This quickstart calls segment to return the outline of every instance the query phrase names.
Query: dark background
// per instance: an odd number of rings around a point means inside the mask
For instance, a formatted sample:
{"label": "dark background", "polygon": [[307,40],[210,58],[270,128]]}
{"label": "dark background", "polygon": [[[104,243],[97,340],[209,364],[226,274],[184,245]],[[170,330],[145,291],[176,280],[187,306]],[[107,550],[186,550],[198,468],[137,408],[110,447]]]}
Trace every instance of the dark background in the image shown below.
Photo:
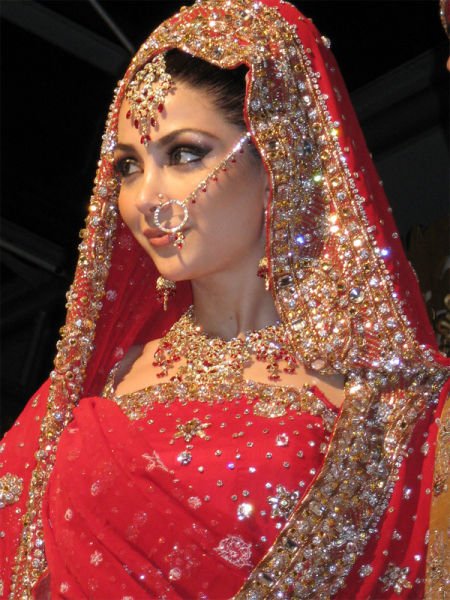
{"label": "dark background", "polygon": [[[3,0],[1,7],[1,124],[2,132],[1,165],[2,180],[1,259],[2,291],[1,299],[2,367],[0,374],[3,428],[8,429],[28,398],[50,372],[58,331],[64,320],[65,293],[71,281],[76,259],[76,249],[91,191],[105,118],[115,83],[122,75],[132,54],[154,26],[180,8],[179,1]],[[448,213],[448,75],[444,68],[449,49],[438,16],[438,0],[305,0],[295,3],[332,42],[332,47],[346,80],[388,194],[404,241],[414,225],[428,226]],[[115,25],[120,31],[119,37],[112,29]]]}

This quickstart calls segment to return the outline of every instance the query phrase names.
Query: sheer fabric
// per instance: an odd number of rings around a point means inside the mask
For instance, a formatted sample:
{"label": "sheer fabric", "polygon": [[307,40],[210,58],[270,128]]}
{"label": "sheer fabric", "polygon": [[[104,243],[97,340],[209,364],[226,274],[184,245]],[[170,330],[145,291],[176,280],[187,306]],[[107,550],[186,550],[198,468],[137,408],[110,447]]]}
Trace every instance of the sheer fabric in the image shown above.
{"label": "sheer fabric", "polygon": [[[187,8],[159,27],[141,47],[116,91],[105,130],[100,161],[73,287],[69,290],[67,319],[50,379],[32,399],[0,448],[3,595],[53,597],[110,597],[276,598],[419,598],[443,585],[444,575],[433,544],[441,539],[438,524],[429,531],[432,505],[445,494],[445,468],[434,468],[443,407],[448,393],[446,362],[437,352],[415,277],[404,255],[388,205],[328,43],[301,13],[283,1],[205,0]],[[274,301],[299,361],[322,373],[340,373],[346,378],[345,401],[330,432],[324,412],[312,414],[316,402],[332,410],[316,389],[308,406],[273,418],[250,414],[258,399],[243,395],[224,403],[195,404],[195,398],[183,398],[166,406],[163,401],[135,419],[117,399],[100,397],[109,373],[132,345],[160,337],[191,303],[189,284],[182,285],[166,315],[153,295],[156,268],[136,243],[117,213],[118,184],[112,169],[112,154],[117,138],[117,114],[133,74],[160,52],[175,46],[226,69],[245,64],[249,69],[244,117],[253,142],[262,156],[271,184],[266,252]],[[271,514],[278,485],[297,496],[279,531]],[[170,413],[183,424],[198,417],[211,441],[198,436],[191,443],[175,435]],[[185,451],[193,456],[184,466],[177,457]],[[277,445],[277,436],[287,436],[288,445]],[[266,471],[271,495],[262,485]]]}

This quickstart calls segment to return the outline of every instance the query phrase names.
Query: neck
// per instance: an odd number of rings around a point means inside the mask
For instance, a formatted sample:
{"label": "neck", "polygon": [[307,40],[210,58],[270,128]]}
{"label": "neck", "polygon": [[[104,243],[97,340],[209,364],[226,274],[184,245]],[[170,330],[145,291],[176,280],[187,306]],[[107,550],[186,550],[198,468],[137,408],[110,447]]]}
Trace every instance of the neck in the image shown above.
{"label": "neck", "polygon": [[249,278],[247,269],[245,273],[228,272],[206,277],[201,280],[192,281],[195,320],[208,335],[228,340],[252,330],[258,330],[274,324],[279,320],[271,293],[265,290],[264,280],[256,276],[256,267],[253,276]]}

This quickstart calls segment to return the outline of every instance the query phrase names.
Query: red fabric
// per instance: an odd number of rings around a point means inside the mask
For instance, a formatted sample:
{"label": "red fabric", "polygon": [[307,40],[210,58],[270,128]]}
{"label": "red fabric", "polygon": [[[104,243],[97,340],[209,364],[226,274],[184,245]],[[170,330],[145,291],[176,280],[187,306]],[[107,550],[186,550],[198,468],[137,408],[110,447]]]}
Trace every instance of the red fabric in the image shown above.
{"label": "red fabric", "polygon": [[[98,397],[111,367],[133,344],[161,336],[191,301],[189,285],[181,286],[166,315],[154,299],[155,268],[120,220],[93,348],[88,364],[83,397],[61,439],[43,510],[50,579],[44,578],[38,596],[50,582],[52,598],[164,598],[225,598],[236,592],[278,534],[271,517],[266,483],[285,485],[289,489],[305,490],[315,476],[309,469],[319,470],[324,457],[318,450],[325,439],[320,419],[303,414],[294,419],[264,420],[244,413],[245,398],[237,399],[222,419],[221,411],[200,403],[196,415],[201,420],[211,413],[211,442],[195,438],[192,463],[182,467],[175,459],[184,443],[179,437],[172,446],[169,442],[177,417],[183,422],[193,418],[193,405],[154,408],[157,424],[149,424],[147,419],[130,422],[112,401]],[[419,417],[384,516],[338,595],[340,599],[422,598],[426,548],[426,531],[428,526],[437,428],[435,420],[439,415],[447,393],[443,390],[438,407],[431,406]],[[319,42],[319,32],[293,8],[276,0],[265,0],[295,25],[304,46],[312,49],[313,70],[322,73],[321,88],[329,96],[328,105],[332,118],[341,121],[349,148],[348,165],[352,172],[358,172],[357,187],[366,200],[364,207],[369,226],[375,227],[377,246],[388,250],[386,266],[407,316],[416,329],[419,342],[436,346],[415,277],[404,255],[386,200],[332,53]],[[0,473],[21,476],[24,490],[18,501],[0,510],[0,562],[4,583],[4,596],[8,597],[11,570],[18,544],[38,442],[49,387],[48,383],[34,396],[0,448]],[[244,544],[231,540],[227,548],[244,557],[245,544],[252,544],[250,563],[240,568],[228,562],[215,550],[228,535],[241,536]],[[414,587],[401,589],[399,594],[379,580],[390,563],[409,568],[407,578]],[[240,521],[236,515],[237,506],[249,499],[255,503],[254,517]],[[160,467],[150,468],[144,453],[155,459],[154,451],[173,474]],[[277,433],[287,433],[290,441],[286,448],[273,445]],[[169,570],[179,568],[184,574],[178,579],[170,579]],[[360,576],[360,568],[370,564],[371,574]],[[243,430],[245,436],[234,438],[229,435]],[[283,467],[285,450],[291,467]],[[302,460],[295,455],[299,448],[306,454]],[[443,365],[446,361],[436,354],[435,362]],[[224,450],[220,458],[214,455],[216,449]],[[229,499],[234,492],[239,497],[236,502]],[[237,449],[243,456],[235,459]],[[231,461],[235,469],[226,468]],[[251,493],[243,497],[244,488]]]}
{"label": "red fabric", "polygon": [[[167,406],[157,404],[140,420],[130,421],[113,401],[97,397],[84,399],[74,412],[74,419],[61,437],[56,464],[48,487],[43,509],[47,555],[52,598],[217,598],[229,598],[236,592],[273,542],[285,519],[272,517],[268,498],[274,496],[279,484],[302,495],[322,465],[327,436],[321,418],[290,411],[286,416],[273,419],[254,415],[251,408],[255,402],[243,397],[211,404],[175,401]],[[210,439],[195,437],[189,443],[192,461],[182,466],[176,458],[189,444],[181,437],[173,439],[177,425],[191,420],[193,416],[209,426],[205,431]],[[251,506],[251,515],[240,520],[237,511],[244,504]]]}

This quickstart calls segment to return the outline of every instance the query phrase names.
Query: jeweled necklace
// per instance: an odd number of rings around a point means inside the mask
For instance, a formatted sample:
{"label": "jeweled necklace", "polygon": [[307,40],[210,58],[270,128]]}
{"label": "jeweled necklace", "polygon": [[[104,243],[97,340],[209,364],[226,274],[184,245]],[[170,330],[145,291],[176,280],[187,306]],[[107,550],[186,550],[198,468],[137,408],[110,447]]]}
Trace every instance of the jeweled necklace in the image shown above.
{"label": "jeweled necklace", "polygon": [[201,327],[195,324],[193,306],[178,320],[161,340],[155,353],[153,365],[160,368],[159,377],[164,377],[183,360],[170,380],[188,383],[233,383],[244,380],[244,369],[255,360],[267,363],[268,379],[274,381],[280,380],[280,372],[295,373],[298,364],[296,358],[289,349],[289,343],[285,328],[282,323],[256,331],[247,332],[241,337],[237,337],[228,341],[218,338],[212,338],[203,333]]}

